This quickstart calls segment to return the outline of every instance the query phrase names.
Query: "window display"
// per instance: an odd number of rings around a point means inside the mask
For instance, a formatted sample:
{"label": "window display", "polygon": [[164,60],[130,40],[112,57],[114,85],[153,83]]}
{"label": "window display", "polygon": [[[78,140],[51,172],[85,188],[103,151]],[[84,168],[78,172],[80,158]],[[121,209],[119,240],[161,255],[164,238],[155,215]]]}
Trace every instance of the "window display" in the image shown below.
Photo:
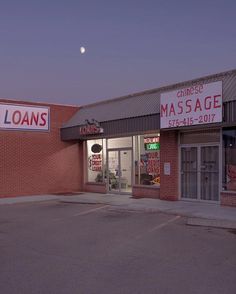
{"label": "window display", "polygon": [[[110,190],[118,189],[122,193],[123,190],[131,192],[133,182],[138,185],[151,185],[160,186],[160,134],[148,134],[146,135],[107,139],[87,140],[87,165],[88,167],[87,182],[103,183],[108,183],[106,187]],[[106,162],[106,151],[108,156],[108,162]]]}
{"label": "window display", "polygon": [[136,184],[145,185],[159,185],[160,183],[160,140],[159,134],[154,134],[150,135],[146,135],[138,136],[136,140],[136,146],[137,146],[135,154],[135,180]]}
{"label": "window display", "polygon": [[103,175],[104,157],[104,146],[103,141],[104,140],[101,139],[97,140],[88,140],[87,143],[87,148],[88,168],[88,182],[103,182]]}

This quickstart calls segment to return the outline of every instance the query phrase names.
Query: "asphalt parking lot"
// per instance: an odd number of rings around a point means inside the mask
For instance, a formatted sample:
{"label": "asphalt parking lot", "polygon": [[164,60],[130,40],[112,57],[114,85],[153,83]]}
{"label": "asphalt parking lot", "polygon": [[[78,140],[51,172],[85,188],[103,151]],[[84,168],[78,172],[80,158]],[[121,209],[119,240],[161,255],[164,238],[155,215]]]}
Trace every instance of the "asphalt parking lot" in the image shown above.
{"label": "asphalt parking lot", "polygon": [[0,294],[7,294],[58,294],[67,293],[71,294],[116,293],[125,294],[142,293],[169,293],[197,293],[232,294],[236,293],[236,230],[230,230],[202,227],[186,226],[186,219],[177,215],[170,215],[162,213],[151,213],[127,211],[123,211],[107,205],[62,203],[55,201],[46,202],[18,204],[0,206]]}

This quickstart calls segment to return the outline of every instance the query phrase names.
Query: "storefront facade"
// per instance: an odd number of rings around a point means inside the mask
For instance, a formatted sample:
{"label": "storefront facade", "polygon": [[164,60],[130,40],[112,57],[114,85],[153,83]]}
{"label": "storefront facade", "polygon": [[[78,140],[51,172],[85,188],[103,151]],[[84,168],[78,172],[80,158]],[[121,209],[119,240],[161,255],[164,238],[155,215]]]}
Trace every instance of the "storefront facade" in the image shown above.
{"label": "storefront facade", "polygon": [[152,198],[175,201],[180,200],[197,201],[232,206],[236,206],[236,70],[233,70],[177,84],[80,107],[37,103],[19,102],[4,99],[0,100],[0,197],[60,193],[69,193],[84,191],[113,194],[129,194],[136,198]]}
{"label": "storefront facade", "polygon": [[83,150],[84,164],[83,190],[88,191],[108,193],[130,194],[137,198],[144,197],[171,200],[180,200],[199,201],[234,206],[236,205],[236,83],[236,71],[230,71],[224,73],[144,92],[83,107],[67,122],[61,130],[61,138],[66,141],[78,140]]}
{"label": "storefront facade", "polygon": [[103,188],[103,192],[124,194],[125,193],[132,194],[134,188],[140,185],[151,186],[159,189],[160,177],[160,141],[159,143],[160,133],[153,133],[151,134],[103,139],[91,139],[86,141],[85,144],[87,163],[87,174],[86,185],[88,190],[91,185],[90,189],[94,190],[97,185]]}

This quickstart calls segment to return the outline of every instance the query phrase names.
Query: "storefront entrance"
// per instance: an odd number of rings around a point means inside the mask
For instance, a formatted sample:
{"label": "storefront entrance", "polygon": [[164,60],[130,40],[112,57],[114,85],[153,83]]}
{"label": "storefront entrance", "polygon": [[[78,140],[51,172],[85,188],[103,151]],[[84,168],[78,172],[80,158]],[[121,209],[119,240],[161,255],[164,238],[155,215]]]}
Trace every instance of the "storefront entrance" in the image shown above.
{"label": "storefront entrance", "polygon": [[184,199],[200,200],[207,201],[219,201],[219,185],[220,181],[219,174],[219,145],[187,145],[185,146],[181,146],[181,198]]}
{"label": "storefront entrance", "polygon": [[108,180],[108,188],[109,192],[122,193],[131,193],[132,191],[132,149],[129,149],[122,148],[118,149],[108,150],[108,169],[109,173]]}

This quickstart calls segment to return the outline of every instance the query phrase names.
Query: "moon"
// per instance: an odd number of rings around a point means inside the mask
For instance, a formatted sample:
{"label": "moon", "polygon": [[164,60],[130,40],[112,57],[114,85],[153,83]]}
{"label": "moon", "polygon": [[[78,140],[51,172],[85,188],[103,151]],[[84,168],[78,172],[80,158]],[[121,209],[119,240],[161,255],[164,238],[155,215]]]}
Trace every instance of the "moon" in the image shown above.
{"label": "moon", "polygon": [[83,54],[84,54],[86,50],[85,51],[85,47],[81,46],[83,47],[80,47],[80,53]]}

